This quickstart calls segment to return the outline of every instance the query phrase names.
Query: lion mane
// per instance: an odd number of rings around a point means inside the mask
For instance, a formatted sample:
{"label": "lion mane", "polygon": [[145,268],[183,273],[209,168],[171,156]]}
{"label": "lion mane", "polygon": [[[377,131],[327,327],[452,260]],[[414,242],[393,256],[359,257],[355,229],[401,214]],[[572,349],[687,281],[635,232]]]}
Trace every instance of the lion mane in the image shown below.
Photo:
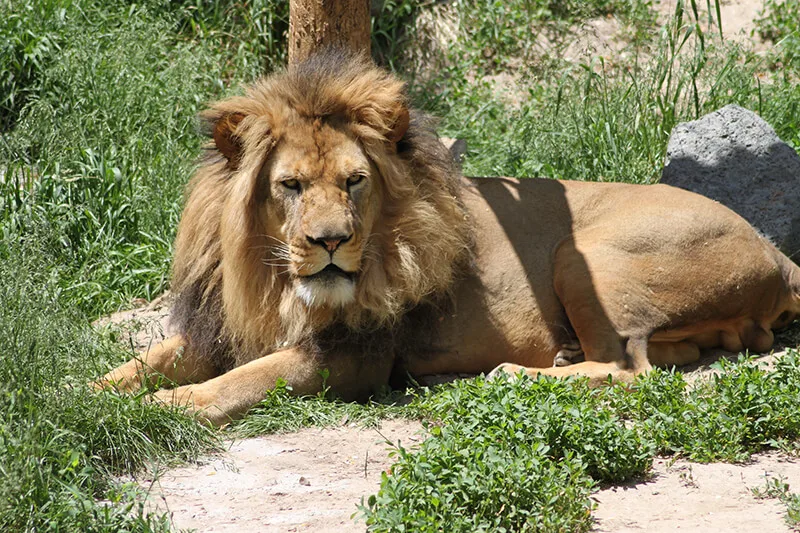
{"label": "lion mane", "polygon": [[[407,312],[423,303],[445,300],[452,283],[470,263],[471,243],[470,222],[460,196],[460,174],[453,166],[452,157],[433,132],[431,121],[418,111],[408,110],[403,84],[362,56],[332,50],[248,86],[245,95],[219,101],[202,115],[215,139],[187,188],[187,200],[176,238],[172,287],[176,295],[172,323],[185,336],[191,349],[211,359],[222,372],[284,347],[311,342],[333,327],[355,334],[393,329]],[[261,209],[269,209],[269,201],[261,197],[258,179],[272,152],[296,121],[334,121],[346,121],[377,170],[384,193],[378,219],[380,228],[369,235],[353,301],[340,308],[310,307],[292,291],[285,271],[264,261],[264,250],[274,244],[259,215]],[[403,136],[392,138],[398,129]]]}

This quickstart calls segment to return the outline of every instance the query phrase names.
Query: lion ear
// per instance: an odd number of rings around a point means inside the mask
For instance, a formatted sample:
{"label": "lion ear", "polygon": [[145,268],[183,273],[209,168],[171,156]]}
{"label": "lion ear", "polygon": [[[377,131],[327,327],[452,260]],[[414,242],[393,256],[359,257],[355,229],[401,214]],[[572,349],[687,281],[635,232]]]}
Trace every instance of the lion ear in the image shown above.
{"label": "lion ear", "polygon": [[402,106],[396,118],[391,130],[386,134],[386,138],[391,142],[396,143],[402,139],[408,130],[410,123],[410,115],[407,107]]}
{"label": "lion ear", "polygon": [[217,148],[233,166],[236,164],[241,154],[242,143],[240,138],[235,133],[238,126],[245,116],[243,113],[234,112],[226,114],[219,118],[214,125],[213,134],[214,141]]}

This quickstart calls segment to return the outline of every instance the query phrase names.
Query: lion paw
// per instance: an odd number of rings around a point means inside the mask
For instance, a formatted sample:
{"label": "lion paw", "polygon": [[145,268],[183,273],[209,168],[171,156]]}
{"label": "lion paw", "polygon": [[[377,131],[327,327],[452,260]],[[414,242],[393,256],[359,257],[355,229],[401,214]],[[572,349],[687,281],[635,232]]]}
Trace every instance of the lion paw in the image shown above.
{"label": "lion paw", "polygon": [[151,401],[168,405],[187,407],[189,409],[195,408],[195,400],[200,398],[195,393],[194,386],[189,385],[170,389],[162,389],[155,392],[150,396]]}
{"label": "lion paw", "polygon": [[114,391],[120,393],[130,393],[139,390],[142,386],[142,375],[129,365],[124,365],[121,367],[113,370],[104,375],[89,382],[88,385],[93,391],[98,392],[105,390]]}
{"label": "lion paw", "polygon": [[170,389],[163,389],[156,392],[150,397],[150,401],[185,408],[185,413],[195,418],[202,423],[212,426],[219,427],[229,422],[232,418],[216,405],[215,397],[202,390],[202,386],[194,385],[189,385]]}
{"label": "lion paw", "polygon": [[87,383],[89,387],[93,392],[100,392],[106,390],[117,390],[116,383],[106,379],[102,378],[98,378]]}
{"label": "lion paw", "polygon": [[575,344],[566,345],[558,352],[554,358],[554,367],[562,367],[585,361],[585,355],[579,344],[575,343]]}

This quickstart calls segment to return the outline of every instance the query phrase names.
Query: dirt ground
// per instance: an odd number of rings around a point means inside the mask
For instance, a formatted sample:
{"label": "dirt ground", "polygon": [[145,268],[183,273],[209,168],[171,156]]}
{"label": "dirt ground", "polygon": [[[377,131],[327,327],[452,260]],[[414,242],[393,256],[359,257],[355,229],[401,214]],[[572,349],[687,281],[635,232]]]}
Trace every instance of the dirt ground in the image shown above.
{"label": "dirt ground", "polygon": [[597,507],[593,514],[596,521],[594,531],[612,533],[642,532],[659,533],[682,531],[697,533],[742,533],[791,531],[784,521],[785,508],[775,499],[756,499],[751,489],[763,489],[768,478],[781,477],[794,488],[800,481],[800,463],[785,458],[778,454],[766,454],[755,458],[753,462],[747,465],[713,464],[700,464],[678,461],[673,464],[669,460],[658,459],[654,462],[652,481],[622,485],[601,490],[594,495]]}
{"label": "dirt ground", "polygon": [[381,475],[393,462],[389,455],[391,444],[401,443],[406,450],[424,438],[419,424],[407,421],[384,421],[379,429],[361,429],[354,427],[330,429],[306,429],[295,433],[262,437],[233,442],[226,453],[210,458],[196,465],[170,470],[158,477],[151,492],[150,502],[153,507],[171,513],[176,527],[197,529],[202,532],[275,532],[339,533],[348,530],[365,530],[364,522],[355,523],[352,516],[358,512],[357,503],[378,491]]}
{"label": "dirt ground", "polygon": [[[365,531],[365,523],[352,520],[359,502],[378,490],[381,472],[391,466],[390,443],[401,443],[407,449],[424,438],[419,425],[408,421],[385,421],[379,429],[338,428],[334,429],[308,429],[293,433],[233,442],[226,453],[207,459],[200,464],[167,471],[154,483],[150,501],[153,508],[169,512],[176,526],[206,532],[301,532],[336,533],[348,530]],[[596,505],[594,531],[667,533],[676,531],[749,533],[790,531],[784,520],[784,508],[777,500],[756,498],[751,490],[765,487],[766,479],[780,477],[795,488],[800,482],[800,462],[772,453],[756,457],[752,463],[744,465],[700,464],[656,458],[650,480],[605,488],[592,495]]]}
{"label": "dirt ground", "polygon": [[[576,37],[564,52],[564,58],[577,61],[586,61],[595,56],[602,56],[607,60],[614,61],[617,55],[625,54],[626,29],[615,17],[607,17],[588,21],[575,29]],[[753,34],[754,23],[763,7],[763,0],[721,0],[720,5],[720,13],[724,38],[736,42],[749,45],[756,51],[763,51],[767,46],[758,36]],[[662,0],[653,4],[657,14],[657,26],[664,24],[675,12],[677,0]],[[719,29],[714,25],[709,27],[706,6],[706,2],[697,2],[703,31],[714,36],[718,35]],[[688,2],[684,2],[687,12],[691,9]],[[716,14],[712,13],[712,19],[716,21]]]}

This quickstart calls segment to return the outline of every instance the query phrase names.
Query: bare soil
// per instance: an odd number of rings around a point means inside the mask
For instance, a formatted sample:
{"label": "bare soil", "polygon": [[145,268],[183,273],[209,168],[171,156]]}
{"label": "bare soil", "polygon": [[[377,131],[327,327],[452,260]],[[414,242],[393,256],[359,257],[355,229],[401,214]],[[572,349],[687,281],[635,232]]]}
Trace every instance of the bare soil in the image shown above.
{"label": "bare soil", "polygon": [[[203,532],[303,532],[336,533],[348,530],[365,531],[365,523],[354,520],[358,513],[357,504],[378,491],[381,473],[392,465],[391,446],[400,442],[406,449],[425,438],[418,424],[407,421],[385,421],[379,429],[348,427],[333,429],[308,429],[293,433],[232,442],[229,450],[223,454],[205,459],[201,464],[169,470],[154,481],[150,499],[152,508],[170,513],[176,527],[196,529]],[[676,531],[750,533],[755,531],[772,532],[791,531],[784,520],[785,508],[775,499],[757,499],[752,489],[762,489],[769,478],[782,478],[793,487],[800,485],[800,462],[774,452],[756,457],[749,465],[701,464],[657,458],[649,480],[603,488],[592,495],[597,507],[593,513],[596,532],[637,532],[664,533]]]}
{"label": "bare soil", "polygon": [[[575,37],[564,51],[564,58],[573,61],[587,61],[593,57],[600,56],[611,62],[627,55],[626,46],[630,31],[616,17],[611,16],[587,21],[574,29]],[[754,31],[755,22],[763,8],[763,0],[721,0],[720,5],[720,17],[722,21],[722,31],[724,39],[749,46],[755,51],[763,51],[768,47]],[[710,18],[706,6],[706,2],[697,2],[698,13],[703,31],[713,38],[719,35],[716,13],[712,12]],[[654,31],[658,31],[675,13],[677,0],[662,0],[654,3],[654,7],[657,17]],[[691,10],[690,2],[683,2],[687,13]]]}
{"label": "bare soil", "polygon": [[388,454],[397,443],[408,449],[424,438],[419,424],[407,421],[384,421],[379,429],[362,429],[350,426],[333,429],[306,429],[295,433],[269,436],[233,442],[226,453],[203,460],[200,464],[169,470],[158,477],[151,492],[150,503],[153,508],[171,513],[175,526],[182,528],[193,528],[203,532],[299,532],[338,533],[348,530],[365,530],[364,523],[355,524],[354,517],[358,512],[357,505],[378,490],[382,473],[394,463]]}
{"label": "bare soil", "polygon": [[635,532],[664,533],[678,531],[701,533],[743,533],[792,531],[785,523],[785,507],[774,499],[757,499],[751,489],[763,489],[768,478],[781,477],[793,487],[800,483],[800,463],[775,453],[757,456],[751,464],[735,465],[722,463],[704,464],[658,459],[654,462],[652,481],[621,485],[601,490],[594,495],[597,507],[593,514],[596,522],[594,531],[614,533]]}

